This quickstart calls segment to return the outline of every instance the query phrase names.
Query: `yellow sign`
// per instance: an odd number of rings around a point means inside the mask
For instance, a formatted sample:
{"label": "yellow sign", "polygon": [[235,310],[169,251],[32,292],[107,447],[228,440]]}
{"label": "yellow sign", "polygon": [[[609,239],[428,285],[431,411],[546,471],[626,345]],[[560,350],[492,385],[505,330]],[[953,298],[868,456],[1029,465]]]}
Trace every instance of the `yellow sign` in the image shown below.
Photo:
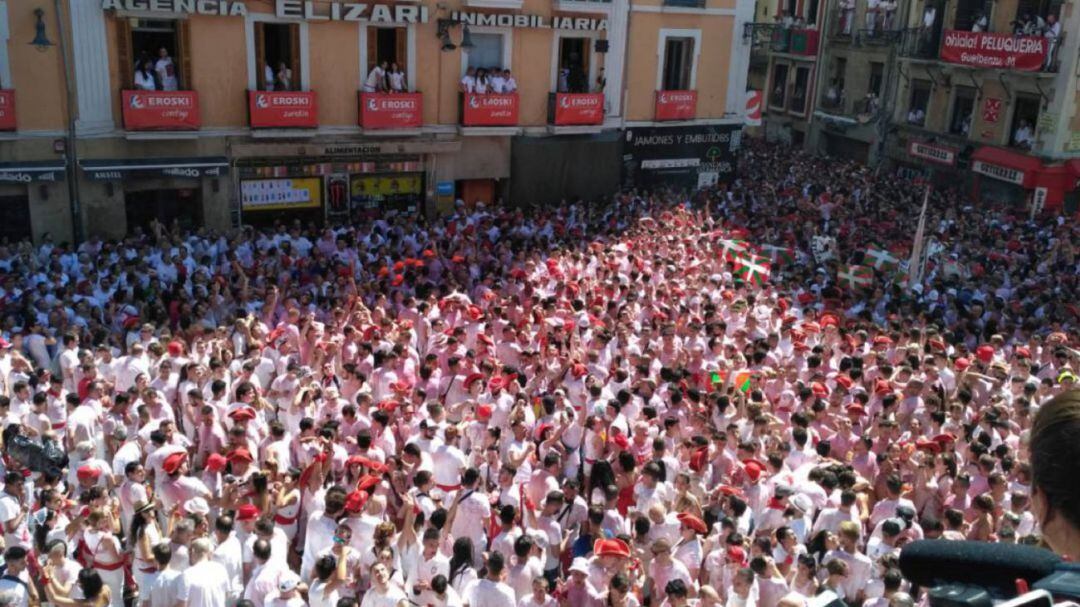
{"label": "yellow sign", "polygon": [[322,180],[317,177],[306,177],[304,178],[262,179],[250,179],[241,181],[241,205],[243,211],[252,211],[319,208],[322,204]]}

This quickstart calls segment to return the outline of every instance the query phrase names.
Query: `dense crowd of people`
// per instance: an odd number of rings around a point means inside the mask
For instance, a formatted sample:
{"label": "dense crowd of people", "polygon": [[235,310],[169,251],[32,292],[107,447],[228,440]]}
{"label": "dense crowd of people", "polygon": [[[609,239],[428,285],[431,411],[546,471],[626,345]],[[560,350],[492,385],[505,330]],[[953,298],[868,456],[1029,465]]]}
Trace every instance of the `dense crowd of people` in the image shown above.
{"label": "dense crowd of people", "polygon": [[[459,204],[454,214],[436,219],[401,217],[321,228],[285,222],[270,230],[186,233],[158,225],[119,241],[0,246],[0,406],[6,444],[59,446],[69,463],[50,466],[6,450],[0,508],[4,545],[0,605],[187,607],[470,607],[799,606],[828,590],[853,606],[904,607],[920,599],[896,567],[899,548],[913,539],[940,538],[1040,544],[1040,522],[1033,513],[1028,433],[1038,407],[1076,383],[1078,302],[1075,223],[936,189],[930,198],[927,227],[935,242],[920,281],[879,260],[911,255],[924,187],[864,166],[750,142],[743,151],[737,181],[697,193],[622,191],[609,202],[506,208]],[[852,264],[875,268],[868,288],[839,277]],[[775,253],[747,273],[734,250]]]}

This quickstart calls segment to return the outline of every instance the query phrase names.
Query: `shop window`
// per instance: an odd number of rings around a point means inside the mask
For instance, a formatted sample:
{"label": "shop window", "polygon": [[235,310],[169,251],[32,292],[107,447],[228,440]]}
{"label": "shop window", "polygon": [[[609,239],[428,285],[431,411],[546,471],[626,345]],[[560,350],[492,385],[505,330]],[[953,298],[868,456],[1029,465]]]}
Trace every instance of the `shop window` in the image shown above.
{"label": "shop window", "polygon": [[1014,108],[1010,132],[1010,145],[1025,150],[1030,150],[1035,145],[1035,130],[1040,112],[1041,100],[1038,95],[1018,94],[1014,101]]}
{"label": "shop window", "polygon": [[157,220],[169,228],[175,224],[186,230],[202,226],[202,203],[199,188],[177,188],[131,191],[125,192],[125,202],[128,231],[136,227],[148,228],[152,220]]}
{"label": "shop window", "polygon": [[471,32],[471,39],[474,46],[467,51],[467,67],[471,68],[488,70],[497,68],[509,70],[510,66],[506,64],[505,45],[507,33],[481,33]]}
{"label": "shop window", "polygon": [[925,120],[932,88],[932,84],[928,81],[915,79],[917,80],[912,80],[909,99],[907,120],[908,124],[921,127],[925,125]]}
{"label": "shop window", "polygon": [[869,87],[868,92],[872,93],[879,98],[882,93],[882,88],[884,77],[884,64],[880,62],[870,62],[870,68]]}
{"label": "shop window", "polygon": [[769,102],[770,107],[781,109],[786,108],[786,97],[789,65],[783,64],[775,64],[773,71],[773,80]]}
{"label": "shop window", "polygon": [[808,88],[810,84],[810,67],[797,67],[795,73],[795,81],[791,96],[791,100],[790,111],[799,114],[804,114],[806,110],[806,99]]}
{"label": "shop window", "polygon": [[31,235],[31,228],[29,198],[25,193],[15,195],[0,195],[0,214],[4,219],[0,224],[0,244],[11,244],[28,239]]}
{"label": "shop window", "polygon": [[117,44],[121,74],[121,86],[125,89],[156,90],[181,90],[190,89],[190,75],[191,69],[189,23],[185,20],[151,19],[131,18],[116,20]]}
{"label": "shop window", "polygon": [[558,92],[583,93],[589,92],[589,60],[591,39],[579,37],[563,37],[558,39],[558,70],[556,86]]}
{"label": "shop window", "polygon": [[302,88],[300,29],[300,25],[295,23],[256,22],[254,26],[256,54],[256,67],[259,90],[288,91],[298,91]]}
{"label": "shop window", "polygon": [[968,31],[987,31],[992,4],[986,0],[959,0],[957,7],[953,29]]}
{"label": "shop window", "polygon": [[664,46],[662,90],[688,90],[692,89],[691,80],[695,53],[694,48],[694,38],[688,37],[666,37]]}
{"label": "shop window", "polygon": [[955,93],[951,110],[949,128],[949,133],[962,136],[967,136],[970,130],[975,105],[976,91],[970,87],[957,87]]}
{"label": "shop window", "polygon": [[[410,74],[405,73],[408,61],[407,28],[403,27],[382,27],[368,26],[366,40],[367,47],[365,77],[365,84],[371,86],[377,90],[382,90],[377,85],[367,82],[368,79],[378,80],[379,73],[373,71],[376,66],[383,66],[385,81],[382,88],[393,90],[396,85],[407,91]],[[394,76],[395,70],[402,76]]]}

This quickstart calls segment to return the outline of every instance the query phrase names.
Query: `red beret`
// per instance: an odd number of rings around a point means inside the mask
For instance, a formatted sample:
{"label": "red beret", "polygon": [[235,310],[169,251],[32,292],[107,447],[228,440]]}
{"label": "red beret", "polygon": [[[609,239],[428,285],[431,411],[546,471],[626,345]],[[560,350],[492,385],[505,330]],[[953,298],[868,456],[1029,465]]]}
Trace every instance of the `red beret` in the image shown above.
{"label": "red beret", "polygon": [[77,478],[80,480],[97,480],[101,475],[101,470],[95,467],[84,465],[77,468]]}
{"label": "red beret", "polygon": [[207,457],[206,464],[206,468],[213,472],[219,472],[225,468],[227,461],[225,457],[219,453],[212,453]]}
{"label": "red beret", "polygon": [[362,512],[364,507],[370,496],[370,495],[367,491],[355,490],[353,492],[349,493],[346,499],[344,510],[350,513],[357,513]]}
{"label": "red beret", "polygon": [[164,459],[162,463],[162,468],[165,473],[170,475],[176,473],[179,469],[181,465],[187,458],[187,452],[179,452],[171,454]]}
{"label": "red beret", "polygon": [[680,522],[688,528],[699,534],[704,535],[708,534],[708,527],[703,520],[689,513],[684,512],[678,514],[677,517]]}
{"label": "red beret", "polygon": [[823,383],[819,382],[812,382],[811,387],[812,392],[815,397],[822,398],[827,398],[829,395],[829,391],[827,387]]}
{"label": "red beret", "polygon": [[250,407],[243,407],[235,410],[227,415],[236,422],[255,420],[256,412]]}
{"label": "red beret", "polygon": [[250,452],[247,448],[240,447],[232,451],[228,454],[227,459],[232,462],[242,461],[249,463],[253,462],[254,460]]}
{"label": "red beret", "polygon": [[850,390],[853,385],[853,380],[849,376],[845,375],[837,375],[835,378],[836,385],[845,389]]}
{"label": "red beret", "polygon": [[612,439],[612,441],[615,445],[617,447],[622,450],[627,450],[630,445],[628,438],[624,435],[620,433],[615,435]]}
{"label": "red beret", "polygon": [[252,504],[243,504],[238,508],[237,513],[236,520],[240,521],[244,521],[257,519],[260,515],[260,511],[258,507]]}
{"label": "red beret", "polygon": [[966,369],[970,366],[971,362],[968,358],[959,358],[955,360],[954,365],[957,370],[962,371]]}
{"label": "red beret", "polygon": [[359,491],[367,491],[367,490],[377,486],[381,481],[380,477],[368,474],[366,474],[358,480],[356,488]]}
{"label": "red beret", "polygon": [[614,539],[600,539],[595,542],[593,547],[593,551],[596,556],[613,556],[627,558],[631,558],[631,552],[629,546],[621,540],[612,538]]}
{"label": "red beret", "polygon": [[464,381],[464,385],[467,390],[476,382],[484,379],[483,375],[479,373],[474,373],[467,376]]}
{"label": "red beret", "polygon": [[976,350],[976,355],[979,360],[984,363],[988,363],[993,359],[995,352],[994,347],[988,344],[980,345]]}
{"label": "red beret", "polygon": [[479,405],[476,409],[476,419],[483,421],[489,420],[491,416],[493,411],[493,407],[487,403],[483,405]]}
{"label": "red beret", "polygon": [[847,407],[847,415],[856,415],[861,417],[866,415],[865,408],[860,404],[852,404]]}

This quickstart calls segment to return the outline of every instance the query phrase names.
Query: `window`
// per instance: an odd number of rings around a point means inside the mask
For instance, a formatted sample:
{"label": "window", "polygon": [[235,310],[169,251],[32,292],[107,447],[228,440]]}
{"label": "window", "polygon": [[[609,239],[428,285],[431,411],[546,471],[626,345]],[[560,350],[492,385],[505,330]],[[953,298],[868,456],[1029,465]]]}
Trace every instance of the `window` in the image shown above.
{"label": "window", "polygon": [[407,28],[403,27],[387,27],[389,28],[367,26],[367,48],[365,74],[369,73],[375,66],[385,63],[391,67],[396,64],[399,69],[404,70],[408,63]]}
{"label": "window", "polygon": [[1041,107],[1041,100],[1039,96],[1027,94],[1018,94],[1015,99],[1010,134],[1010,145],[1021,149],[1030,150],[1035,145],[1035,131]]}
{"label": "window", "polygon": [[969,133],[975,105],[976,91],[970,87],[956,87],[951,111],[949,127],[949,133],[957,135],[965,136]]}
{"label": "window", "polygon": [[819,0],[809,0],[806,4],[805,19],[807,25],[814,25],[817,23],[819,4]]}
{"label": "window", "polygon": [[846,97],[845,86],[846,59],[838,57],[833,60],[831,74],[828,86],[823,93],[822,106],[829,110],[843,112],[844,104]]}
{"label": "window", "polygon": [[556,87],[558,92],[583,93],[588,92],[589,84],[591,39],[579,37],[563,37],[558,40],[558,70]]}
{"label": "window", "polygon": [[499,33],[481,33],[471,32],[471,39],[474,46],[467,51],[467,67],[479,69],[504,68],[510,67],[505,64],[504,49],[504,40],[505,34]]}
{"label": "window", "polygon": [[874,95],[880,98],[882,92],[882,88],[884,76],[884,64],[880,62],[870,62],[870,75],[868,92],[874,93]]}
{"label": "window", "polygon": [[928,81],[916,79],[912,81],[909,102],[909,109],[907,119],[907,123],[917,126],[923,126],[925,123],[925,119],[931,93],[932,84]]}
{"label": "window", "polygon": [[119,61],[121,68],[121,85],[123,89],[162,90],[181,90],[190,88],[190,50],[188,22],[184,20],[171,20],[135,18],[125,19],[116,19]]}
{"label": "window", "polygon": [[256,22],[255,28],[256,76],[259,90],[297,91],[302,89],[300,29],[300,25],[295,23]]}
{"label": "window", "polygon": [[786,105],[786,95],[789,65],[783,64],[775,64],[773,71],[773,80],[769,102],[769,106],[783,109]]}
{"label": "window", "polygon": [[694,38],[686,37],[667,37],[664,42],[664,54],[662,90],[691,90],[691,78],[695,53],[694,52]]}
{"label": "window", "polygon": [[985,0],[959,0],[956,11],[956,15],[953,29],[959,30],[972,31],[977,25],[980,31],[987,31],[992,5]]}
{"label": "window", "polygon": [[796,67],[794,85],[791,96],[791,100],[790,111],[798,114],[804,114],[806,110],[806,99],[807,93],[810,83],[810,67]]}

